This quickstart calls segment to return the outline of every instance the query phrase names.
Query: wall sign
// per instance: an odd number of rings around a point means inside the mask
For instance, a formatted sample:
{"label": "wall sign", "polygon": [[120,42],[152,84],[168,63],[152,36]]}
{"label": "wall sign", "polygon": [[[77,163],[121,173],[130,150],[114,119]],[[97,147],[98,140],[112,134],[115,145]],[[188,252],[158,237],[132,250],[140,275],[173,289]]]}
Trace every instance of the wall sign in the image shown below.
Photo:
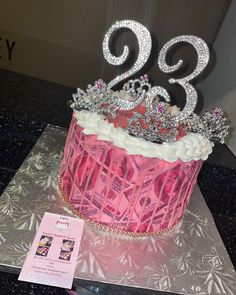
{"label": "wall sign", "polygon": [[2,59],[10,61],[12,60],[14,50],[16,42],[16,41],[5,38],[0,37],[0,59]]}

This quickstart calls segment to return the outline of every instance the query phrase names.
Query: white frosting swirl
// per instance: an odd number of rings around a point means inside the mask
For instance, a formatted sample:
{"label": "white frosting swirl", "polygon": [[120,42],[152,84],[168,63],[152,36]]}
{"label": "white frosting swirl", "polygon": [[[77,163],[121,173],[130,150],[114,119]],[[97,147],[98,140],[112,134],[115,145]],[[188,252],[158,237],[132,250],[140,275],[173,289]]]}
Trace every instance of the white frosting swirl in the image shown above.
{"label": "white frosting swirl", "polygon": [[113,123],[109,123],[104,116],[83,110],[81,111],[75,111],[74,115],[77,120],[78,125],[83,128],[83,133],[97,135],[97,139],[112,142],[116,146],[125,149],[129,155],[142,155],[147,157],[163,159],[169,162],[173,162],[177,160],[182,160],[184,163],[192,160],[206,160],[211,152],[214,145],[215,144],[201,135],[196,133],[190,133],[178,140],[178,141],[169,143],[165,142],[161,144],[157,144],[144,140],[144,139],[131,136],[122,129],[114,127]]}

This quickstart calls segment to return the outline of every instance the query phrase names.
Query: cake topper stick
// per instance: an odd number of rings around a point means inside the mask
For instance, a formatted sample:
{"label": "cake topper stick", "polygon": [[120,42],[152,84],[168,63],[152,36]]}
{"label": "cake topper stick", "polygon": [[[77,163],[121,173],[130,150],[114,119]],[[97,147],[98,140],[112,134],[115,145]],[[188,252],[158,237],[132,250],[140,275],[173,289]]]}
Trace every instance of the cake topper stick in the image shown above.
{"label": "cake topper stick", "polygon": [[129,49],[127,45],[124,46],[123,52],[120,57],[113,56],[109,48],[109,44],[112,33],[118,29],[123,28],[127,28],[131,30],[136,36],[138,41],[139,51],[137,59],[132,68],[127,71],[109,82],[108,87],[111,88],[120,82],[128,78],[139,71],[146,63],[150,55],[151,51],[152,43],[151,36],[148,30],[141,24],[135,21],[131,20],[124,20],[122,21],[118,21],[110,27],[105,36],[103,42],[103,52],[104,56],[108,63],[115,65],[120,65],[124,64],[128,57],[129,53]]}
{"label": "cake topper stick", "polygon": [[186,103],[182,111],[176,115],[174,119],[178,122],[183,120],[187,118],[194,111],[197,101],[197,93],[195,89],[189,82],[200,74],[204,69],[208,63],[209,59],[209,49],[205,41],[200,38],[196,36],[190,35],[181,35],[183,36],[178,36],[172,39],[165,44],[164,45],[159,53],[158,64],[161,70],[166,73],[172,73],[179,69],[183,63],[183,60],[179,60],[177,64],[171,66],[166,63],[166,57],[167,53],[171,46],[180,42],[186,42],[193,46],[197,53],[197,64],[195,70],[189,75],[185,77],[178,79],[173,78],[169,79],[169,83],[174,84],[172,83],[177,83],[183,87],[186,93]]}

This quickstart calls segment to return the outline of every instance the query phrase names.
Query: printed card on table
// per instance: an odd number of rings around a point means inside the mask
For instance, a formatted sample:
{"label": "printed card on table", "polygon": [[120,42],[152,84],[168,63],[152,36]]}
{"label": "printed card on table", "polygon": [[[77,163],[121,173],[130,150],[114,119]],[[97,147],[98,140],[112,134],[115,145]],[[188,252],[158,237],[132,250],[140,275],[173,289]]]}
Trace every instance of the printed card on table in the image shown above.
{"label": "printed card on table", "polygon": [[43,284],[65,288],[71,288],[79,249],[84,225],[84,221],[77,218],[69,217],[46,212],[42,220],[33,242],[32,246],[28,254],[20,274],[19,280]]}

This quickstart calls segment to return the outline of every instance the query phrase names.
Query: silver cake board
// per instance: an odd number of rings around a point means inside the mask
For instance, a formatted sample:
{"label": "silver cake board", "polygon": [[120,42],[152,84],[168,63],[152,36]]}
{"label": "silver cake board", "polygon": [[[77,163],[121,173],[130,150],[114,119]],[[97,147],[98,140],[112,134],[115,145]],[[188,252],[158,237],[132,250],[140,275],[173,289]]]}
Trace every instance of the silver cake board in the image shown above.
{"label": "silver cake board", "polygon": [[[236,295],[236,278],[235,271],[216,227],[212,216],[198,187],[196,187],[182,221],[174,231],[162,236],[135,238],[120,236],[95,230],[86,225],[83,235],[77,263],[74,281],[75,285],[81,280],[87,280],[131,287],[170,292],[181,294],[212,295],[221,294]],[[19,273],[30,247],[43,215],[46,211],[70,216],[74,216],[64,202],[58,190],[57,181],[60,162],[67,132],[59,128],[48,126],[43,133],[0,198],[0,270]]]}

